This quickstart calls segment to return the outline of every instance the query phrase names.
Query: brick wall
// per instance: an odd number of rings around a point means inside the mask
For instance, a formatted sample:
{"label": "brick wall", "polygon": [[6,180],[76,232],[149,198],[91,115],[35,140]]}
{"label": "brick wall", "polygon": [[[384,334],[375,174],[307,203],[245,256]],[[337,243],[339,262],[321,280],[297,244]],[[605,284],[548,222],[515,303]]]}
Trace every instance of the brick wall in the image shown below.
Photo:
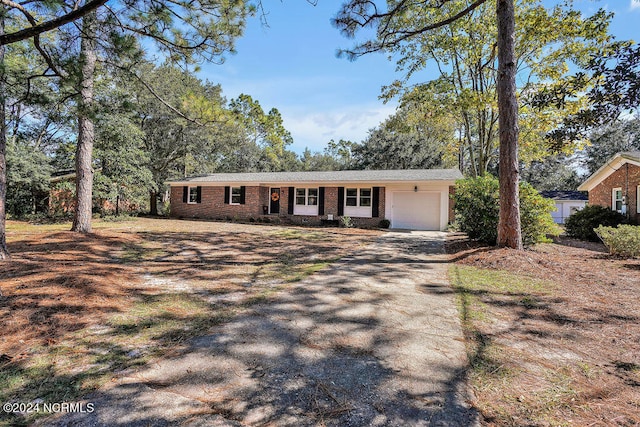
{"label": "brick wall", "polygon": [[[263,216],[263,206],[268,206],[270,202],[270,191],[269,187],[246,186],[245,205],[232,205],[224,203],[224,187],[202,186],[201,195],[201,203],[193,204],[183,203],[183,186],[171,186],[171,217],[225,219],[229,218],[242,220],[246,220]],[[289,194],[289,186],[282,186],[280,190],[280,212],[278,216],[286,222],[307,225],[320,225],[322,219],[326,219],[328,215],[333,215],[334,219],[338,220],[338,187],[325,187],[324,215],[316,216],[288,215],[288,199],[295,196]],[[355,225],[361,227],[377,227],[384,217],[385,209],[385,188],[380,186],[379,197],[379,218],[352,218]]]}
{"label": "brick wall", "polygon": [[261,187],[254,186],[252,187],[247,186],[245,190],[245,204],[241,205],[226,204],[224,198],[225,194],[225,190],[223,186],[202,186],[201,195],[201,203],[191,204],[183,202],[183,186],[171,186],[171,217],[177,217],[194,218],[225,219],[229,218],[236,219],[247,219],[262,215],[263,211],[263,203],[268,195],[268,188],[265,193]]}
{"label": "brick wall", "polygon": [[640,183],[640,167],[629,164],[625,164],[605,179],[593,189],[589,193],[589,204],[604,206],[612,208],[612,192],[613,188],[622,188],[623,194],[627,192],[628,200],[628,207],[631,218],[638,222],[640,221],[640,216],[637,211],[637,187]]}

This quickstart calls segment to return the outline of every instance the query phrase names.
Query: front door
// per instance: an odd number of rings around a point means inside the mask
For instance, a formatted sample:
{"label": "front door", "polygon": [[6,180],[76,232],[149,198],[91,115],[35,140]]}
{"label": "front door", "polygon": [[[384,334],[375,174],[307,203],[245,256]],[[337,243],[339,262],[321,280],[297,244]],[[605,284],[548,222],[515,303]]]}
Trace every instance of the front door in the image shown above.
{"label": "front door", "polygon": [[280,210],[280,188],[271,188],[270,193],[270,208],[269,213],[272,214],[279,214]]}

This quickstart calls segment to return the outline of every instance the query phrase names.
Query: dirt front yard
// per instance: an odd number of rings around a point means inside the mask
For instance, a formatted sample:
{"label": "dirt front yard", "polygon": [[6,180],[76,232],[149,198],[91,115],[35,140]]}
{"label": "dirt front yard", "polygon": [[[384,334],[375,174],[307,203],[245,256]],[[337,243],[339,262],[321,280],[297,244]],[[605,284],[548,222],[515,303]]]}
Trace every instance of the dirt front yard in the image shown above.
{"label": "dirt front yard", "polygon": [[487,248],[468,241],[462,236],[451,236],[447,249],[455,264],[450,267],[450,279],[459,296],[471,365],[470,379],[485,425],[516,426],[574,425],[579,426],[640,426],[640,260],[617,259],[607,255],[604,246],[563,239],[553,244],[543,244],[521,253],[507,249]]}
{"label": "dirt front yard", "polygon": [[[0,279],[0,403],[70,402],[149,362],[179,351],[189,339],[230,318],[292,283],[301,280],[376,238],[380,232],[354,229],[314,229],[188,221],[138,219],[119,223],[96,222],[94,234],[84,235],[68,232],[70,224],[37,226],[16,222],[8,222],[8,242],[14,259],[2,265]],[[25,425],[42,413],[20,411],[0,412],[0,425]]]}

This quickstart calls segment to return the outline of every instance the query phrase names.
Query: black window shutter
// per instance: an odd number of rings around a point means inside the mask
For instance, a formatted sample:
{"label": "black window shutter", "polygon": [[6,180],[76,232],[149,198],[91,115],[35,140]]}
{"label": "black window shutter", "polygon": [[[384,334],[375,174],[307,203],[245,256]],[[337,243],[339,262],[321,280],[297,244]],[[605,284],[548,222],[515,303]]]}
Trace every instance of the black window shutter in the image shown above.
{"label": "black window shutter", "polygon": [[338,190],[338,216],[343,216],[344,214],[344,197],[345,191],[344,187],[339,187]]}
{"label": "black window shutter", "polygon": [[295,187],[289,187],[288,194],[288,213],[289,215],[293,215],[294,211]]}
{"label": "black window shutter", "polygon": [[229,186],[225,186],[224,195],[224,204],[229,204],[230,202],[230,188]]}
{"label": "black window shutter", "polygon": [[372,198],[372,217],[376,218],[379,217],[379,199],[380,187],[373,187]]}
{"label": "black window shutter", "polygon": [[201,186],[197,186],[197,190],[196,201],[197,203],[201,203],[202,199],[202,188]]}
{"label": "black window shutter", "polygon": [[325,191],[325,187],[319,187],[318,198],[318,215],[324,215],[324,205]]}
{"label": "black window shutter", "polygon": [[188,201],[188,195],[189,189],[188,191],[188,186],[184,186],[183,189],[183,203],[187,203]]}
{"label": "black window shutter", "polygon": [[241,186],[240,200],[240,204],[245,204],[245,200],[246,188],[245,186]]}

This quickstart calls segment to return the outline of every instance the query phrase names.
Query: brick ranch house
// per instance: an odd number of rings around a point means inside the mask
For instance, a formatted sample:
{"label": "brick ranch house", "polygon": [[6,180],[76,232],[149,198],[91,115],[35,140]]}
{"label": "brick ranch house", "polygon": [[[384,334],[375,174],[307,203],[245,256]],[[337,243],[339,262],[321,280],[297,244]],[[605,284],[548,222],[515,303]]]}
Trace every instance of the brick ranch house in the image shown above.
{"label": "brick ranch house", "polygon": [[625,214],[632,222],[640,223],[640,151],[618,153],[579,186],[577,190],[588,191],[589,205],[601,205]]}
{"label": "brick ranch house", "polygon": [[392,228],[424,230],[445,230],[453,217],[452,201],[450,197],[456,180],[463,177],[458,169],[432,169],[428,170],[383,170],[296,172],[222,173],[167,182],[170,187],[170,211],[172,217],[185,218],[230,219],[248,220],[269,217],[296,224],[319,225],[325,223],[334,224],[343,216],[349,216],[357,227],[378,227],[382,219],[389,220]]}

